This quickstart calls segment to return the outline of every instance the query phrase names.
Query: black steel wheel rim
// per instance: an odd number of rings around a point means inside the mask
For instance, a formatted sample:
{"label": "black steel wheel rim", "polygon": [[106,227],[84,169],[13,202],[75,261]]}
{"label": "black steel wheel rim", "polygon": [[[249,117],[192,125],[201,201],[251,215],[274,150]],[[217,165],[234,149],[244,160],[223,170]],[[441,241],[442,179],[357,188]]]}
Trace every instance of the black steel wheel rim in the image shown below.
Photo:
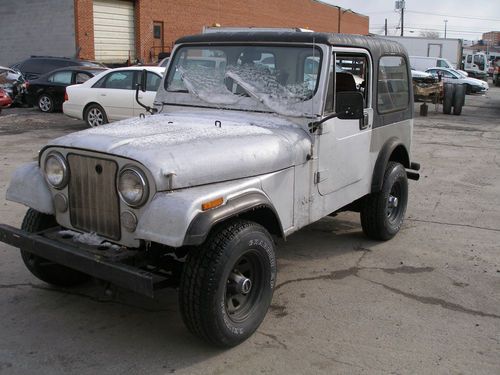
{"label": "black steel wheel rim", "polygon": [[[264,270],[264,263],[261,256],[257,251],[250,249],[239,258],[231,269],[227,279],[224,298],[225,307],[227,315],[232,321],[236,323],[244,321],[258,308],[259,302],[262,297],[265,273]],[[243,293],[235,279],[241,277],[250,280],[251,288],[247,293]]]}
{"label": "black steel wheel rim", "polygon": [[401,219],[403,208],[402,195],[403,189],[402,185],[400,181],[396,181],[393,185],[389,194],[387,202],[387,217],[390,223],[397,223]]}

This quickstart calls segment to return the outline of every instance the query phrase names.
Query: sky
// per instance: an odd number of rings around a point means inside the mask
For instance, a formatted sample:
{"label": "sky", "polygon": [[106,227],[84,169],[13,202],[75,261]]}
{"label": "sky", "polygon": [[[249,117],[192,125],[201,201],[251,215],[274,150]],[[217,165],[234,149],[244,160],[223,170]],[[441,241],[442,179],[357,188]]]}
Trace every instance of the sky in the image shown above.
{"label": "sky", "polygon": [[[468,40],[480,40],[483,32],[494,31],[500,31],[500,0],[406,0],[404,23],[404,36],[420,36],[420,31],[435,31],[440,33],[440,37],[444,37],[445,24],[444,20],[448,20],[447,25],[447,37]],[[395,11],[395,0],[323,0],[324,2],[343,7],[370,17],[370,32],[379,34],[383,33],[385,17],[388,19],[388,35],[400,35],[400,29],[395,30],[400,21],[400,13]]]}

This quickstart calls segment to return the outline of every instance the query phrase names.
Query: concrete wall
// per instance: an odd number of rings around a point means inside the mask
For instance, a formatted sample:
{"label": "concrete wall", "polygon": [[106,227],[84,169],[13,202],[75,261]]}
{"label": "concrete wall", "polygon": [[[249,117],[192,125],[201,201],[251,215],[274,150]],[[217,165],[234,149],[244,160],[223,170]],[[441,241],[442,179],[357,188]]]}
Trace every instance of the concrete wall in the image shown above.
{"label": "concrete wall", "polygon": [[75,42],[74,0],[18,0],[14,1],[0,0],[0,65],[10,65],[33,55],[44,55],[73,57],[76,51]]}

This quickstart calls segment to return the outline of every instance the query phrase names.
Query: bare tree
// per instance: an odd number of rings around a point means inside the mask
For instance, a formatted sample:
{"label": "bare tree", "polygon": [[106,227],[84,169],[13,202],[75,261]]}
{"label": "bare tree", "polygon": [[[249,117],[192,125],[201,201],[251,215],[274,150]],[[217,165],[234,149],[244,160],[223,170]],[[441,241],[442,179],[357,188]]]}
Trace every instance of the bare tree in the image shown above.
{"label": "bare tree", "polygon": [[421,31],[420,34],[421,37],[432,38],[439,38],[440,36],[439,32],[435,31]]}

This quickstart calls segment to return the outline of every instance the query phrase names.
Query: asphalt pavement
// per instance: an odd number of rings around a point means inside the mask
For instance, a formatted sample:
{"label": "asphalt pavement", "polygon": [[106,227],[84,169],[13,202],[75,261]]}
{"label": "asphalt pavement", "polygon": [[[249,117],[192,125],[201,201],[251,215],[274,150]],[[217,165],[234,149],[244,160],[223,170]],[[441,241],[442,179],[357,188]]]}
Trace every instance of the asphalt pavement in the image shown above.
{"label": "asphalt pavement", "polygon": [[[492,87],[486,96],[468,96],[461,116],[445,115],[430,105],[429,116],[415,118],[413,158],[422,164],[420,182],[410,182],[410,195],[406,221],[400,233],[388,243],[371,241],[363,237],[357,213],[343,213],[333,218],[326,218],[297,232],[278,248],[278,281],[271,308],[259,331],[241,346],[228,350],[214,349],[190,335],[182,324],[175,290],[162,291],[153,301],[119,289],[109,296],[101,285],[90,284],[74,289],[54,288],[36,279],[26,270],[16,249],[0,242],[0,374],[264,374],[500,374],[500,88]],[[36,157],[38,151],[49,139],[85,128],[84,122],[69,119],[62,114],[42,114],[35,109],[7,109],[0,115],[0,222],[20,226],[25,207],[4,200],[8,180],[15,167]]]}

